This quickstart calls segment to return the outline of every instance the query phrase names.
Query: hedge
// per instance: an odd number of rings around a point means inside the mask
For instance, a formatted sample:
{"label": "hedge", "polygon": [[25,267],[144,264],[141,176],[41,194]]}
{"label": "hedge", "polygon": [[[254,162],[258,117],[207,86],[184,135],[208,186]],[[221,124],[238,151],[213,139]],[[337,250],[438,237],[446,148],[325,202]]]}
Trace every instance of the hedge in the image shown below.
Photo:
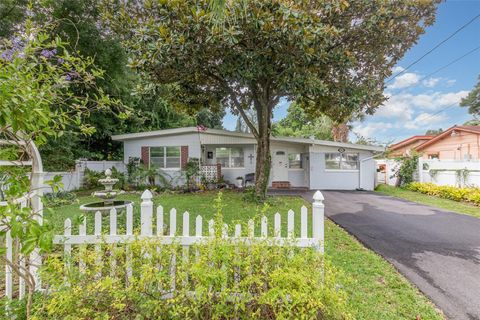
{"label": "hedge", "polygon": [[463,201],[472,203],[475,205],[480,206],[480,188],[462,188],[451,186],[441,186],[431,183],[427,183],[413,182],[407,185],[407,189],[425,194],[426,194],[456,201]]}

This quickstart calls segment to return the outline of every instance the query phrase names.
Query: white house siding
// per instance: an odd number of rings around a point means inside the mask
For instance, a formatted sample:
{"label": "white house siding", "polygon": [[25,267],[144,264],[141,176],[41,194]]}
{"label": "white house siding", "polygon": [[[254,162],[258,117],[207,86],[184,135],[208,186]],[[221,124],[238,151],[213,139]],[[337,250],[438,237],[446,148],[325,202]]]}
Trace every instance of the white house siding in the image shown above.
{"label": "white house siding", "polygon": [[189,157],[199,158],[201,153],[200,148],[200,142],[198,134],[192,133],[188,133],[186,134],[181,134],[169,136],[164,136],[144,138],[128,140],[124,140],[124,162],[128,163],[130,157],[135,157],[139,158],[141,155],[141,147],[144,146],[152,147],[167,146],[188,146]]}
{"label": "white house siding", "polygon": [[320,146],[310,147],[310,189],[351,190],[362,188],[366,190],[373,190],[376,170],[374,160],[369,158],[373,156],[372,152],[353,149],[346,149],[345,152],[359,153],[360,170],[326,170],[325,165],[325,153],[334,152],[338,152],[338,148],[334,147]]}
{"label": "white house siding", "polygon": [[[255,152],[254,145],[236,144],[219,144],[217,145],[205,145],[205,154],[204,158],[206,164],[212,165],[217,163],[215,149],[218,147],[231,147],[229,146],[241,147],[243,148],[244,158],[244,168],[222,168],[222,174],[225,180],[231,183],[235,183],[236,178],[240,176],[244,177],[246,174],[255,172]],[[213,159],[207,159],[207,152],[213,152]],[[251,155],[253,156],[252,160],[248,157]]]}
{"label": "white house siding", "polygon": [[[190,158],[200,158],[201,153],[199,136],[195,133],[188,133],[186,134],[180,134],[168,136],[150,137],[137,139],[127,140],[124,141],[124,161],[127,165],[130,157],[141,158],[141,147],[180,146],[188,146],[188,154]],[[181,185],[184,183],[182,173],[180,169],[163,169],[163,171],[169,180],[175,185]],[[156,183],[161,182],[157,179]]]}
{"label": "white house siding", "polygon": [[[299,143],[291,143],[271,141],[271,152],[278,150],[282,150],[289,154],[296,153],[300,153],[304,155],[302,163],[303,169],[288,169],[288,179],[290,183],[291,187],[308,187],[308,161],[306,157],[308,154],[308,145]],[[272,181],[273,173],[270,171],[269,186],[272,186]]]}

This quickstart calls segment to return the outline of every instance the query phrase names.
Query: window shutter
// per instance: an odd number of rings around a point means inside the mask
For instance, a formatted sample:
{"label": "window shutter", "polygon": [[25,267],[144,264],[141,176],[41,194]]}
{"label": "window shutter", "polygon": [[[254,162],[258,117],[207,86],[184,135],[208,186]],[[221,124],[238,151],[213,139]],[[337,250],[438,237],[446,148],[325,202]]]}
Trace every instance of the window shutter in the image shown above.
{"label": "window shutter", "polygon": [[189,154],[188,150],[188,146],[181,146],[181,167],[183,170],[186,166],[188,161]]}
{"label": "window shutter", "polygon": [[144,165],[148,167],[149,166],[150,154],[150,148],[146,146],[142,146],[141,149],[141,159]]}

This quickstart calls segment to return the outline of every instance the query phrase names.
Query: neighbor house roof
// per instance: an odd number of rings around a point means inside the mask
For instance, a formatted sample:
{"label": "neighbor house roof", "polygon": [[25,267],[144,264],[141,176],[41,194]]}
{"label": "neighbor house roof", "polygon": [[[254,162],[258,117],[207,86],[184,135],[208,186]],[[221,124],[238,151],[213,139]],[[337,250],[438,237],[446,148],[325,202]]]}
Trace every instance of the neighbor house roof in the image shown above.
{"label": "neighbor house roof", "polygon": [[435,137],[436,136],[430,135],[416,135],[401,141],[388,147],[391,150],[395,150],[411,144],[416,142],[420,140],[429,140]]}
{"label": "neighbor house roof", "polygon": [[416,147],[415,149],[419,151],[420,150],[426,147],[435,143],[440,140],[450,136],[453,131],[460,131],[467,132],[480,135],[480,126],[457,126],[455,125],[431,139]]}
{"label": "neighbor house roof", "polygon": [[[210,134],[224,136],[249,138],[254,139],[253,135],[249,133],[242,133],[229,131],[225,130],[211,129],[210,128],[205,131],[200,131],[195,127],[185,127],[181,128],[169,129],[146,132],[133,133],[117,135],[112,136],[112,139],[116,141],[123,141],[147,138],[163,136],[173,136],[181,134],[191,133]],[[271,137],[272,141],[280,141],[329,146],[340,147],[381,152],[385,151],[385,147],[345,143],[321,140],[290,137]]]}

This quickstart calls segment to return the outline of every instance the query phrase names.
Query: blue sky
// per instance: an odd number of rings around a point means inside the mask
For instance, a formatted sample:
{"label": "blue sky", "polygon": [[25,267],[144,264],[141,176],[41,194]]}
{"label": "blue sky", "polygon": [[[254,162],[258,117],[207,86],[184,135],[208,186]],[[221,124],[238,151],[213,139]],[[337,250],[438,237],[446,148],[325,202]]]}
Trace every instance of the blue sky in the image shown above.
{"label": "blue sky", "polygon": [[[455,124],[461,124],[472,118],[465,108],[459,107],[458,103],[474,86],[480,73],[480,49],[449,67],[430,77],[422,79],[426,75],[445,65],[480,45],[480,18],[479,18],[404,73],[388,83],[385,93],[390,98],[373,116],[369,116],[362,122],[353,123],[353,132],[385,143],[399,141],[415,134],[424,134],[427,129],[447,128]],[[394,70],[394,74],[410,64],[447,37],[464,24],[475,16],[480,13],[480,0],[457,0],[442,3],[438,8],[435,24],[429,27],[419,40],[417,44],[410,49]],[[281,101],[274,111],[274,122],[285,116],[288,105],[288,101]],[[236,117],[228,113],[224,119],[224,128],[231,130],[235,128]],[[441,110],[452,104],[456,105],[436,114]],[[350,138],[355,141],[354,135]]]}

